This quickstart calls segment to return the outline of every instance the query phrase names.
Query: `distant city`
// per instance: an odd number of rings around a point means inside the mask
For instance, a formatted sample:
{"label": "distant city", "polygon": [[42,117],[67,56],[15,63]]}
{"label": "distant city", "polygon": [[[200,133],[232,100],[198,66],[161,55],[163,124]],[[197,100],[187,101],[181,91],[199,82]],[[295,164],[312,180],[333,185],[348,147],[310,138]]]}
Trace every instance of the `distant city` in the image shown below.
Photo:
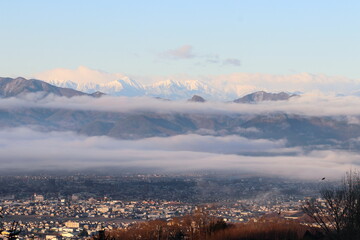
{"label": "distant city", "polygon": [[229,223],[246,222],[266,215],[277,214],[286,219],[304,219],[304,214],[301,209],[305,199],[317,198],[321,182],[300,181],[278,178],[267,178],[252,176],[228,176],[212,174],[189,174],[185,175],[153,174],[139,174],[101,175],[80,173],[76,174],[51,175],[33,174],[0,177],[1,209],[3,229],[10,229],[14,227],[20,231],[19,235],[20,239],[37,238],[55,239],[64,238],[80,239],[96,235],[100,231],[128,227],[139,222],[160,219],[169,221],[175,217],[185,216],[193,213],[200,208],[204,209],[212,216],[220,218]]}

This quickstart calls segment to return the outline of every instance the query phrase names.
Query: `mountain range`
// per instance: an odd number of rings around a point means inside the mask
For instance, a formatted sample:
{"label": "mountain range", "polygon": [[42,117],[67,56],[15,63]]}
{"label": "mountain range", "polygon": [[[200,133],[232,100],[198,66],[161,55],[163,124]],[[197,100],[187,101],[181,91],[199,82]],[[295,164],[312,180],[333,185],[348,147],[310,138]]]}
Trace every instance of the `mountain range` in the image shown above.
{"label": "mountain range", "polygon": [[[182,83],[173,81],[166,81],[157,83],[150,86],[144,87],[136,82],[129,79],[115,81],[111,83],[112,87],[111,89],[103,87],[99,84],[92,85],[88,84],[77,85],[73,82],[58,83],[61,87],[56,86],[40,80],[32,79],[28,80],[22,77],[14,78],[0,78],[0,97],[4,98],[11,97],[16,97],[23,96],[29,93],[41,93],[43,98],[44,97],[50,94],[57,96],[66,97],[83,96],[100,97],[105,94],[98,90],[107,90],[108,94],[117,96],[121,95],[128,96],[149,96],[161,99],[188,99],[193,102],[206,102],[205,98],[212,98],[212,94],[216,94],[216,91],[205,85],[194,80],[186,81]],[[234,100],[235,103],[255,103],[265,101],[284,101],[299,95],[284,93],[286,92],[276,93],[269,93],[262,91],[258,91]],[[92,93],[83,92],[78,90],[72,89],[72,87],[77,89],[80,88]],[[198,95],[199,92],[203,93],[204,95]],[[111,85],[105,85],[108,87]]]}
{"label": "mountain range", "polygon": [[[6,107],[0,110],[0,129],[15,127],[31,126],[44,131],[71,131],[90,136],[107,136],[124,139],[136,139],[150,137],[163,137],[183,134],[228,135],[237,135],[252,139],[266,139],[275,140],[286,139],[288,146],[301,146],[310,148],[325,147],[360,150],[360,145],[353,141],[360,136],[360,124],[350,123],[346,117],[336,117],[304,116],[280,112],[264,114],[234,113],[204,113],[190,112],[186,113],[175,109],[171,112],[143,111],[116,112],[109,110],[101,110],[71,109],[59,106],[55,108],[33,105],[32,107],[10,108]],[[44,97],[50,94],[63,97],[87,96],[94,97],[101,97],[104,93],[98,92],[90,94],[68,88],[57,87],[39,80],[19,78],[0,78],[0,98],[22,97],[30,93],[36,93]],[[256,103],[262,101],[285,101],[296,96],[288,93],[277,93],[255,92],[233,101],[237,103]],[[203,103],[205,98],[195,95],[187,101]],[[159,101],[165,100],[158,97]],[[359,117],[353,116],[359,121]],[[198,85],[193,88],[199,89]],[[170,86],[174,84],[169,82]]]}
{"label": "mountain range", "polygon": [[194,95],[199,95],[209,99],[228,99],[233,97],[213,88],[208,84],[198,80],[190,80],[180,81],[168,80],[156,82],[152,84],[144,85],[131,78],[122,75],[121,79],[110,81],[98,81],[92,80],[86,81],[64,80],[48,80],[47,82],[58,87],[69,88],[88,93],[99,91],[114,96],[126,96],[130,97],[137,96],[144,96],[157,97],[175,100],[191,98]]}
{"label": "mountain range", "polygon": [[103,95],[103,93],[97,91],[90,94],[79,91],[69,88],[63,88],[52,85],[43,81],[32,79],[28,80],[24,78],[19,77],[14,79],[12,78],[0,78],[0,97],[4,98],[13,97],[18,97],[23,96],[30,93],[39,93],[43,94],[42,97],[52,94],[56,96],[67,97],[82,96],[86,96],[99,97]]}

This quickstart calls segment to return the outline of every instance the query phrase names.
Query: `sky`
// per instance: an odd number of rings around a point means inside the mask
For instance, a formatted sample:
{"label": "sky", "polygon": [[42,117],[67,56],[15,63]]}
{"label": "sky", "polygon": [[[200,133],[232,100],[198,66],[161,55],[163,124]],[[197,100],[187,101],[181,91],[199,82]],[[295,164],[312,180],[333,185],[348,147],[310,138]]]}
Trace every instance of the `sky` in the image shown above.
{"label": "sky", "polygon": [[219,75],[239,73],[288,74],[309,73],[360,79],[360,14],[360,2],[355,0],[334,1],[330,0],[308,0],[296,1],[274,0],[233,0],[220,1],[202,0],[194,1],[126,0],[120,1],[68,0],[58,1],[36,0],[31,1],[17,0],[2,0],[0,4],[0,27],[1,31],[0,46],[0,76],[15,77],[19,76],[32,77],[39,73],[57,68],[74,69],[82,66],[111,73],[122,73],[127,75],[152,76],[184,75],[197,76]]}

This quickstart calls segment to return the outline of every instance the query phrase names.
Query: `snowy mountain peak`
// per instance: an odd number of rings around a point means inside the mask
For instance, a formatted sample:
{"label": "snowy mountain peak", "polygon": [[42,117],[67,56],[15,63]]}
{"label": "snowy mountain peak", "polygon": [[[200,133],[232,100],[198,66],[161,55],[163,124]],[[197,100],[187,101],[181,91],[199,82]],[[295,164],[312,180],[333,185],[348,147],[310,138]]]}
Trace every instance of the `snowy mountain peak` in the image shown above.
{"label": "snowy mountain peak", "polygon": [[169,79],[168,80],[156,82],[155,83],[148,86],[146,87],[149,88],[168,88],[176,86],[176,87],[180,87],[183,85],[178,81],[176,81]]}
{"label": "snowy mountain peak", "polygon": [[169,79],[169,80],[157,82],[151,85],[147,86],[147,88],[180,88],[190,90],[210,89],[210,87],[204,83],[201,82],[197,80],[187,80],[180,82],[181,81],[176,81]]}
{"label": "snowy mountain peak", "polygon": [[57,86],[62,87],[70,88],[89,93],[92,93],[98,91],[111,95],[122,96],[150,96],[171,99],[188,99],[194,95],[200,95],[210,99],[218,98],[219,99],[224,99],[224,93],[217,91],[209,85],[198,80],[186,80],[178,81],[173,79],[169,79],[151,84],[147,85],[144,85],[123,74],[113,74],[101,71],[91,69],[81,66],[74,70],[70,69],[55,69],[36,75],[35,77]]}
{"label": "snowy mountain peak", "polygon": [[144,87],[139,83],[132,79],[127,76],[120,74],[112,74],[101,71],[93,70],[86,67],[81,66],[74,70],[66,69],[55,69],[41,74],[36,77],[43,80],[47,82],[56,86],[75,89],[79,91],[90,93],[99,91],[111,95],[136,96],[144,95]]}
{"label": "snowy mountain peak", "polygon": [[146,95],[151,96],[164,98],[175,99],[184,99],[192,97],[194,95],[201,95],[211,99],[218,96],[218,93],[208,85],[200,81],[196,80],[175,81],[171,79],[166,80],[158,82],[152,84],[145,87],[146,91]]}

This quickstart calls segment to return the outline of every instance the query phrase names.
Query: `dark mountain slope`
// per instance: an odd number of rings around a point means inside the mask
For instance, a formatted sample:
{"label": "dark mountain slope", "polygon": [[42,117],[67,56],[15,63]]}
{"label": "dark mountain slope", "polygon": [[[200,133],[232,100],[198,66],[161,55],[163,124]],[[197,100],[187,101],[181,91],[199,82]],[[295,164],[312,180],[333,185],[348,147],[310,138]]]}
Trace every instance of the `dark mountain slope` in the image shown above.
{"label": "dark mountain slope", "polygon": [[147,137],[160,137],[194,133],[219,136],[237,135],[253,139],[286,139],[289,146],[306,146],[310,148],[322,145],[330,147],[339,147],[349,149],[360,150],[360,145],[355,141],[360,135],[360,125],[348,123],[346,119],[326,117],[311,117],[280,113],[263,115],[217,114],[163,113],[121,113],[56,109],[34,108],[26,109],[9,109],[0,111],[0,129],[8,127],[36,126],[45,131],[72,131],[91,136],[107,136],[124,139],[137,139]]}
{"label": "dark mountain slope", "polygon": [[236,103],[255,103],[265,101],[284,101],[296,96],[298,96],[299,95],[289,94],[284,92],[276,93],[270,93],[263,91],[259,91],[244,96],[233,101]]}
{"label": "dark mountain slope", "polygon": [[57,96],[71,97],[78,96],[86,96],[99,97],[104,94],[100,92],[92,93],[94,94],[89,94],[74,90],[75,89],[57,87],[53,85],[47,83],[43,81],[32,79],[28,80],[20,77],[15,79],[11,78],[0,78],[0,97],[5,98],[23,96],[30,93],[43,93],[45,97],[50,94],[53,94]]}

